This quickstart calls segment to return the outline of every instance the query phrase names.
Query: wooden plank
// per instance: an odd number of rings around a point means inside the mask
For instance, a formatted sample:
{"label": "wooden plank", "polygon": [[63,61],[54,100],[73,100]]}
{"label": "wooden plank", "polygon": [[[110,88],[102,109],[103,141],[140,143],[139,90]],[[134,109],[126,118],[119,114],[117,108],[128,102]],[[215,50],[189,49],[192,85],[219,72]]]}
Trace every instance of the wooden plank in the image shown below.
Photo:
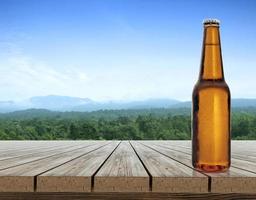
{"label": "wooden plank", "polygon": [[[162,166],[161,162],[166,162],[163,157],[168,160],[178,163],[173,173],[177,173],[177,169],[182,171],[179,164],[193,170],[191,164],[191,141],[133,141],[138,148],[149,149],[142,155],[151,157],[148,159],[152,164],[147,166],[142,159],[144,165],[151,175],[152,179],[146,174],[147,181],[140,183],[143,179],[139,176],[131,175],[123,175],[123,170],[127,174],[131,171],[130,166],[137,165],[132,163],[129,158],[130,154],[134,154],[136,159],[139,159],[129,145],[120,149],[119,156],[114,156],[115,152],[106,160],[115,146],[112,142],[108,146],[103,146],[109,142],[91,141],[70,141],[42,142],[32,141],[20,143],[16,146],[11,144],[13,142],[9,141],[4,146],[0,146],[0,155],[9,156],[5,152],[11,152],[10,156],[15,156],[15,152],[20,156],[0,161],[0,169],[5,166],[9,169],[0,170],[0,191],[29,191],[33,192],[35,187],[40,191],[46,192],[40,197],[47,199],[51,197],[47,196],[49,191],[62,192],[85,192],[88,194],[95,194],[94,199],[104,198],[104,194],[119,194],[137,194],[138,190],[132,190],[140,185],[147,184],[147,189],[139,194],[156,194],[154,190],[154,177],[150,172],[154,170],[161,174],[167,169],[162,169],[166,164]],[[232,141],[232,166],[228,172],[222,173],[205,173],[210,177],[211,192],[215,195],[216,191],[222,196],[233,197],[234,193],[239,193],[238,199],[252,193],[256,194],[255,190],[256,186],[256,165],[255,158],[256,142],[248,141],[244,142],[238,141]],[[92,177],[97,176],[104,167],[109,168],[104,170],[108,177],[106,178],[107,182],[101,182],[101,187],[109,187],[107,190],[101,189],[97,192],[96,181]],[[92,151],[82,154],[83,145],[88,147],[89,144],[96,144],[91,147]],[[172,181],[168,181],[168,176],[162,177],[166,184],[173,184]],[[215,196],[209,196],[212,193],[206,193],[206,197],[198,194],[202,199]],[[174,191],[156,193],[172,195]],[[95,192],[90,193],[90,188],[92,187],[93,179]],[[148,192],[150,188],[149,184],[151,181],[153,192]],[[113,163],[105,167],[111,158]],[[188,191],[184,191],[186,197],[190,197]],[[120,170],[119,175],[116,175],[112,172]],[[160,185],[157,185],[163,190],[167,190]],[[135,181],[129,178],[138,177]],[[46,178],[43,182],[39,177]],[[79,198],[74,193],[74,199]],[[195,193],[190,196],[196,198]],[[39,189],[42,184],[44,184],[41,190]],[[88,177],[88,179],[80,179],[80,178]],[[71,148],[72,144],[76,147]],[[95,147],[97,144],[100,149]],[[119,163],[122,167],[119,169]],[[146,199],[151,198],[148,195]],[[135,198],[144,199],[135,196]],[[137,153],[139,156],[140,149]],[[59,149],[59,152],[54,150]],[[180,193],[182,198],[183,193]],[[133,153],[129,152],[131,149]],[[139,163],[143,166],[139,160]],[[56,178],[56,184],[54,179]]]}
{"label": "wooden plank", "polygon": [[[156,144],[160,146],[164,147],[180,152],[188,154],[191,154],[191,150],[192,151],[190,147],[188,147],[177,145],[172,144],[168,143],[158,143],[155,141],[156,142],[151,142],[152,144]],[[149,144],[148,142],[147,144]]]}
{"label": "wooden plank", "polygon": [[147,173],[139,159],[130,145],[128,141],[122,141],[118,147],[109,158],[102,167],[97,173],[94,178],[94,191],[97,192],[142,192],[149,191],[149,177]]}
{"label": "wooden plank", "polygon": [[222,173],[206,173],[211,176],[211,192],[220,193],[255,193],[256,183],[256,174],[232,167],[231,167],[229,171]]}
{"label": "wooden plank", "polygon": [[32,162],[21,165],[3,170],[0,171],[0,192],[32,192],[36,187],[35,176],[39,175],[45,172],[61,165],[72,160],[80,157],[105,145],[109,142],[99,142],[90,146],[87,145],[83,148],[78,149],[59,154]]}
{"label": "wooden plank", "polygon": [[[231,141],[231,153],[233,158],[256,162],[256,141]],[[168,147],[173,149],[177,148],[180,149],[180,147],[182,147],[182,151],[187,151],[185,152],[191,153],[191,141],[176,142],[172,141],[164,141],[166,142],[161,142],[162,145],[170,146]],[[153,140],[152,142],[154,142]]]}
{"label": "wooden plank", "polygon": [[52,150],[71,147],[73,146],[77,146],[79,144],[68,144],[62,145],[58,144],[60,145],[54,145],[48,146],[46,145],[38,147],[26,149],[17,150],[13,151],[9,151],[1,153],[0,154],[0,161],[12,158],[15,158],[23,156],[27,156],[39,153],[52,151]]}
{"label": "wooden plank", "polygon": [[[245,142],[245,145],[240,145],[240,147],[236,147],[237,143],[241,144],[240,140],[239,142],[233,142],[232,140],[231,165],[234,167],[249,171],[255,173],[256,171],[256,156],[254,156],[254,155],[256,151],[256,147],[251,147],[254,143],[256,146],[256,141]],[[154,144],[154,143],[164,147],[184,153],[190,154],[191,156],[191,142],[186,141],[181,144],[176,145],[178,144],[169,141],[163,142],[151,141],[147,141],[148,145],[150,143]],[[248,147],[247,148],[246,144],[249,143]],[[255,152],[253,149],[255,148]]]}
{"label": "wooden plank", "polygon": [[117,146],[120,142],[115,141],[99,149],[94,151],[74,160],[60,166],[38,176],[37,179],[37,192],[90,192],[92,187],[92,179],[94,174],[100,167],[107,158],[113,151]]}
{"label": "wooden plank", "polygon": [[[30,153],[31,152],[38,152],[43,151],[46,149],[55,147],[74,146],[85,142],[83,141],[41,141],[23,141],[22,146],[14,146],[16,145],[16,141],[14,141],[12,147],[12,149],[5,148],[0,151],[0,160],[7,159],[13,157],[17,157],[21,155],[25,155]],[[0,141],[0,146],[2,143],[2,141]]]}
{"label": "wooden plank", "polygon": [[85,142],[82,144],[69,147],[61,147],[58,149],[56,149],[48,151],[41,152],[33,154],[26,155],[12,158],[3,160],[0,160],[0,170],[3,170],[12,167],[27,163],[31,162],[45,158],[58,154],[71,151],[88,146],[95,144],[90,142],[89,142]]}
{"label": "wooden plank", "polygon": [[256,146],[256,141],[254,140],[238,140],[240,141],[236,140],[232,140],[232,144],[234,145],[235,149],[241,148],[244,149],[253,151],[255,153],[256,148],[255,144]]}
{"label": "wooden plank", "polygon": [[237,158],[231,158],[231,166],[244,170],[249,171],[255,173],[256,173],[256,162],[249,161],[245,160],[235,159]]}
{"label": "wooden plank", "polygon": [[7,146],[3,141],[0,141],[1,148],[0,151],[0,155],[1,153],[10,152],[8,153],[14,152],[28,150],[39,148],[43,146],[46,146],[46,143],[36,142],[38,143],[33,143],[29,142],[26,144],[25,142],[21,144],[16,145],[18,144],[16,142],[10,143],[9,142]]}
{"label": "wooden plank", "polygon": [[190,168],[155,151],[137,142],[132,141],[131,143],[134,148],[151,175],[152,177],[152,191],[155,192],[190,192],[201,193],[208,192],[208,177]]}
{"label": "wooden plank", "polygon": [[[27,149],[36,147],[41,146],[49,146],[62,145],[66,145],[80,143],[84,142],[84,140],[18,140],[20,141],[10,140],[6,141],[0,140],[0,152],[8,150],[8,151],[20,149],[27,148]],[[96,141],[94,140],[89,140],[92,141]]]}
{"label": "wooden plank", "polygon": [[[233,167],[248,171],[255,173],[256,173],[256,160],[251,157],[244,155],[241,156],[233,155],[233,152],[232,154],[231,163],[232,167]],[[164,144],[156,142],[154,143],[157,144],[160,146],[175,150],[181,152],[186,153],[190,155],[191,155],[191,148],[185,148],[181,146],[177,146],[171,145],[167,143]],[[234,146],[233,144],[234,148],[236,148],[235,145]],[[239,155],[241,155],[240,153]]]}
{"label": "wooden plank", "polygon": [[52,193],[38,192],[16,193],[8,193],[0,193],[0,199],[7,200],[51,200],[49,199],[56,200],[83,200],[87,199],[92,200],[114,200],[112,199],[121,200],[207,200],[250,200],[248,199],[255,200],[256,198],[256,194],[231,193],[227,194],[217,193],[169,193],[143,192],[139,193],[133,192],[71,192],[73,193],[67,192],[56,192]]}
{"label": "wooden plank", "polygon": [[232,157],[235,158],[250,161],[255,163],[256,161],[256,141],[243,141],[245,142],[237,141],[232,141],[231,152]]}
{"label": "wooden plank", "polygon": [[[211,180],[210,184],[211,186],[210,191],[216,193],[230,193],[234,192],[241,193],[253,193],[255,192],[256,184],[256,174],[240,169],[231,166],[229,170],[225,172],[219,173],[203,173],[211,177],[210,182]],[[159,146],[159,143],[155,142],[154,144],[151,142],[147,142],[143,141],[142,143],[150,148],[151,148],[159,152],[188,166],[192,168],[191,159],[191,155],[174,150],[161,146]]]}

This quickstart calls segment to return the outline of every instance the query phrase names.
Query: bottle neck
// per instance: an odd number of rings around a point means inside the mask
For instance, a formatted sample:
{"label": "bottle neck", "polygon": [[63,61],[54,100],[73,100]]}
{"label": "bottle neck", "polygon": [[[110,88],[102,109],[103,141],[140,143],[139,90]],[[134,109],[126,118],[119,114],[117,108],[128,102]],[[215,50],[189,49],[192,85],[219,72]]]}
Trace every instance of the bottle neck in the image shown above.
{"label": "bottle neck", "polygon": [[199,80],[205,80],[220,81],[224,81],[223,65],[222,60],[221,49],[220,38],[219,27],[214,25],[204,26],[204,36],[202,52],[201,68],[200,73]]}

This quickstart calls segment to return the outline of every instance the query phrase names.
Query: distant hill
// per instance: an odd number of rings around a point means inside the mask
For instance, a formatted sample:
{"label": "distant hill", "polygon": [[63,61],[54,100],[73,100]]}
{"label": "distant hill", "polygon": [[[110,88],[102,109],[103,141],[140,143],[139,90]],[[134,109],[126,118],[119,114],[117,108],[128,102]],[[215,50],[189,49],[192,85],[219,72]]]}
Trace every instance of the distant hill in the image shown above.
{"label": "distant hill", "polygon": [[140,109],[159,108],[167,108],[171,107],[176,104],[180,102],[180,101],[172,99],[147,99],[149,100],[139,101],[128,101],[130,102],[122,101],[111,101],[102,103],[100,102],[95,102],[92,104],[83,105],[75,106],[70,110],[74,111],[87,111],[106,110],[110,110],[129,109]]}
{"label": "distant hill", "polygon": [[238,99],[233,99],[232,102],[232,107],[256,107],[256,99],[246,99],[240,98]]}
{"label": "distant hill", "polygon": [[13,101],[0,101],[0,112],[4,113],[6,112],[10,112],[22,109],[23,108],[18,105]]}
{"label": "distant hill", "polygon": [[11,112],[20,110],[31,109],[45,109],[55,111],[93,111],[105,109],[113,110],[118,109],[135,109],[158,108],[167,108],[181,102],[173,99],[149,99],[142,101],[114,101],[100,102],[94,101],[88,98],[83,98],[64,96],[50,95],[48,96],[38,96],[34,97],[21,101],[17,102],[11,101],[0,101],[0,112],[4,113],[7,112]]}
{"label": "distant hill", "polygon": [[[0,119],[20,120],[33,119],[63,119],[73,120],[80,119],[102,119],[111,120],[119,118],[120,116],[125,117],[135,117],[147,115],[152,115],[162,117],[175,116],[180,115],[191,116],[191,108],[187,108],[183,107],[184,108],[162,108],[140,109],[124,109],[116,110],[118,109],[112,110],[100,110],[88,112],[69,111],[67,112],[56,111],[52,111],[44,109],[30,109],[5,113],[0,113]],[[233,107],[232,110],[232,114],[237,114],[256,115],[256,107]]]}
{"label": "distant hill", "polygon": [[[58,111],[62,112],[67,111],[88,112],[100,110],[109,110],[132,109],[143,109],[166,108],[191,108],[191,101],[181,101],[173,99],[150,99],[139,101],[115,101],[99,102],[92,100],[88,98],[82,98],[66,96],[48,95],[50,96],[37,96],[21,101],[17,102],[13,101],[0,101],[0,112],[3,113],[31,109],[46,109],[52,111]],[[241,107],[256,107],[256,99],[244,99],[232,99],[232,108]]]}
{"label": "distant hill", "polygon": [[[242,107],[256,107],[256,99],[250,99],[236,98],[238,99],[234,98],[236,99],[232,99],[231,103],[231,107],[235,108]],[[185,102],[180,102],[172,106],[172,108],[179,108],[183,107],[186,108],[190,108],[191,106],[191,101],[183,101]]]}
{"label": "distant hill", "polygon": [[37,108],[53,110],[67,110],[71,109],[76,106],[84,105],[84,106],[93,104],[94,102],[88,98],[80,98],[76,97],[62,96],[50,95],[48,96],[39,96],[30,98],[29,101],[31,103],[30,108]]}

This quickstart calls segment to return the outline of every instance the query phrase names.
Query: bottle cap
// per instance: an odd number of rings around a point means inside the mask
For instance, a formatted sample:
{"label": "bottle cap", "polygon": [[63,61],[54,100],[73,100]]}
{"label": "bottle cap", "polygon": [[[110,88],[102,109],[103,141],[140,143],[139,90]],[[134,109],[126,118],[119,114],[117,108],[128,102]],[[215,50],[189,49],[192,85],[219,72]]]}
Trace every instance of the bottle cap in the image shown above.
{"label": "bottle cap", "polygon": [[204,27],[205,26],[219,26],[220,22],[218,19],[207,19],[203,20]]}

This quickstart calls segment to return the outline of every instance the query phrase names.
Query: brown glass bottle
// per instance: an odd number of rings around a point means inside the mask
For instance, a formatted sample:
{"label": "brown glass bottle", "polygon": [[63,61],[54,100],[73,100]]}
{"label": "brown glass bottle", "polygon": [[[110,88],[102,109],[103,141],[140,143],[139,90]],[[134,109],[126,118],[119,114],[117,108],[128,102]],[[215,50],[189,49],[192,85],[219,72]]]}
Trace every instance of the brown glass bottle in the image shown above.
{"label": "brown glass bottle", "polygon": [[194,167],[200,170],[210,172],[226,171],[230,166],[230,92],[228,86],[225,81],[224,76],[220,41],[219,24],[219,20],[204,20],[204,34],[200,72],[199,78],[194,88],[192,96],[192,163]]}

